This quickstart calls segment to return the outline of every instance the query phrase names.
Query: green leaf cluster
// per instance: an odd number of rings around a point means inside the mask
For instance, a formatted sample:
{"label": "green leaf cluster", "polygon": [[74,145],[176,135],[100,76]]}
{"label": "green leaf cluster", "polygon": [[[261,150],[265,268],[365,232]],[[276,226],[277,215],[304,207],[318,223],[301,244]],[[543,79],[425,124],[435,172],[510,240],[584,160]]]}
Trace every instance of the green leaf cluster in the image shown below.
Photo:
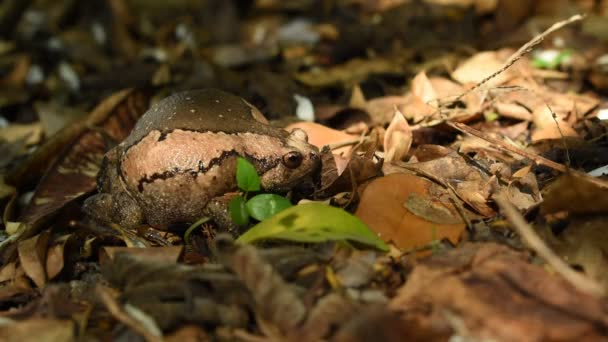
{"label": "green leaf cluster", "polygon": [[237,166],[237,185],[245,193],[236,197],[230,202],[229,207],[230,214],[234,222],[239,225],[248,225],[251,218],[261,221],[239,237],[236,243],[251,243],[268,239],[279,239],[307,243],[314,243],[330,241],[345,241],[357,243],[373,247],[382,251],[388,251],[388,246],[359,219],[342,209],[319,203],[308,203],[294,206],[284,197],[273,194],[259,194],[247,200],[249,192],[260,191],[260,179],[253,165],[243,158],[239,158]]}

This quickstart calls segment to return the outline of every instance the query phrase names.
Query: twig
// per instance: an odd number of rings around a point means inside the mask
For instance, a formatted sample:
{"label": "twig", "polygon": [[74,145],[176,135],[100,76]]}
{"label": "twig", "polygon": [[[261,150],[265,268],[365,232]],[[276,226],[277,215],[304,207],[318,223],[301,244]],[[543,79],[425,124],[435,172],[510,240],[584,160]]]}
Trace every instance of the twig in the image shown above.
{"label": "twig", "polygon": [[527,246],[534,251],[552,267],[556,273],[563,277],[567,281],[579,290],[595,297],[601,297],[605,295],[605,292],[601,285],[592,279],[582,274],[575,271],[550,249],[534,231],[515,207],[506,198],[502,193],[497,193],[495,197],[496,202],[509,222],[519,234]]}
{"label": "twig", "polygon": [[465,96],[477,89],[489,81],[509,68],[526,54],[530,52],[532,49],[543,41],[545,37],[567,25],[584,19],[584,15],[577,14],[565,20],[556,23],[540,34],[536,36],[517,50],[516,52],[509,57],[499,70],[488,76],[471,88],[459,95],[454,102],[458,102]]}
{"label": "twig", "polygon": [[161,342],[163,341],[162,337],[154,334],[143,326],[142,324],[124,312],[119,303],[115,300],[111,289],[103,286],[97,286],[96,291],[101,300],[113,317],[130,328],[134,331],[142,336],[147,342]]}
{"label": "twig", "polygon": [[566,172],[569,170],[567,166],[550,160],[541,156],[528,152],[494,137],[461,123],[451,122],[447,121],[446,124],[462,132],[479,138],[495,145],[494,147],[516,154],[533,161],[538,164],[542,165],[561,172]]}

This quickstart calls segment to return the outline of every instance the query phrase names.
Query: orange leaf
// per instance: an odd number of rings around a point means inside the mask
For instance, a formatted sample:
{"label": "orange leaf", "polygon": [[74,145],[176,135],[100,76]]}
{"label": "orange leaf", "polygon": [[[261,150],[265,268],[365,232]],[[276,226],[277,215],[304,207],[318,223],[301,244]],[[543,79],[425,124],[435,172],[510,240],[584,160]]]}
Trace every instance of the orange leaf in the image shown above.
{"label": "orange leaf", "polygon": [[445,191],[430,181],[423,178],[407,174],[392,174],[372,181],[365,189],[361,197],[360,203],[355,215],[363,221],[383,239],[388,242],[392,242],[401,249],[410,249],[427,245],[436,240],[446,238],[453,242],[457,242],[465,227]]}

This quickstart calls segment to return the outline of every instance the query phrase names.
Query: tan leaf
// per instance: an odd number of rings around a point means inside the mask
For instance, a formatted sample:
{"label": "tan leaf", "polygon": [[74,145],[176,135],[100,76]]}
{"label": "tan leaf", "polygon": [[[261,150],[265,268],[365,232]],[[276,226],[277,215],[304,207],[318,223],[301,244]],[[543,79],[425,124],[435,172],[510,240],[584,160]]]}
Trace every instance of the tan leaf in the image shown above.
{"label": "tan leaf", "polygon": [[27,276],[33,280],[37,287],[44,288],[47,279],[45,270],[47,249],[48,245],[49,233],[47,230],[35,236],[20,242],[18,245],[19,260]]}
{"label": "tan leaf", "polygon": [[457,242],[465,227],[447,192],[429,180],[408,174],[397,173],[376,179],[365,188],[355,215],[362,220],[383,239],[388,242],[392,241],[396,246],[402,249],[409,249],[426,246],[439,239],[447,238],[454,243]]}
{"label": "tan leaf", "polygon": [[141,248],[119,247],[104,247],[103,250],[106,256],[101,258],[106,259],[113,260],[116,253],[127,253],[144,261],[153,262],[158,262],[173,263],[177,262],[183,251],[183,246],[169,246],[165,247]]}
{"label": "tan leaf", "polygon": [[353,85],[351,96],[349,102],[349,106],[355,108],[365,108],[366,102],[365,96],[364,95],[359,85]]}
{"label": "tan leaf", "polygon": [[[342,143],[352,141],[358,138],[358,136],[351,135],[313,122],[298,122],[285,127],[289,131],[298,128],[304,130],[307,134],[309,143],[318,147],[321,148],[326,145],[333,145]],[[345,153],[351,148],[348,146],[344,146],[331,151],[336,154]]]}
{"label": "tan leaf", "polygon": [[75,324],[70,320],[59,320],[43,318],[32,318],[30,319],[21,321],[11,324],[5,324],[0,327],[0,340],[10,342],[29,342],[44,341],[46,342],[75,341]]}
{"label": "tan leaf", "polygon": [[401,112],[397,109],[395,109],[394,117],[387,129],[384,138],[385,161],[387,162],[403,160],[411,148],[413,138],[412,131],[407,121]]}
{"label": "tan leaf", "polygon": [[[505,59],[498,53],[493,51],[484,51],[473,56],[464,62],[451,74],[452,78],[463,84],[472,83],[477,83],[501,69]],[[511,76],[510,70],[506,70],[492,79],[486,84],[489,86],[496,86],[505,83]]]}
{"label": "tan leaf", "polygon": [[423,102],[428,103],[437,99],[437,94],[431,82],[424,71],[417,74],[412,81],[411,86],[411,90],[412,94],[420,98]]}
{"label": "tan leaf", "polygon": [[51,280],[55,277],[60,273],[64,266],[64,252],[65,246],[71,236],[72,235],[65,235],[54,241],[52,245],[48,250],[46,261],[46,269],[47,279]]}
{"label": "tan leaf", "polygon": [[563,137],[577,137],[578,135],[568,122],[564,121],[557,113],[555,118],[553,117],[554,113],[550,108],[545,105],[541,105],[534,110],[532,114],[533,120],[535,127],[532,133],[531,141],[536,142],[541,140],[560,139]]}

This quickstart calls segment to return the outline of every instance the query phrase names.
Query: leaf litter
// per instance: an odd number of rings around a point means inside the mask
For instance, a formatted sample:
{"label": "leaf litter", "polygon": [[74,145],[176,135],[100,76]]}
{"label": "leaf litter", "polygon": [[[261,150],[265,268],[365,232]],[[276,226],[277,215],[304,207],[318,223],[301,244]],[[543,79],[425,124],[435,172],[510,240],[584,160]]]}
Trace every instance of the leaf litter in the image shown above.
{"label": "leaf litter", "polygon": [[[601,171],[608,163],[606,112],[605,13],[583,1],[563,1],[588,16],[565,19],[559,5],[548,2],[473,1],[345,1],[317,7],[311,2],[150,2],[113,0],[95,10],[71,1],[21,3],[10,0],[0,8],[0,69],[0,136],[3,218],[0,246],[1,339],[11,341],[93,339],[292,341],[443,340],[456,339],[509,341],[606,340],[608,273],[606,181]],[[94,192],[102,154],[126,137],[139,116],[154,102],[177,90],[218,87],[245,97],[277,126],[304,129],[323,154],[318,187],[313,195],[288,194],[288,199],[329,203],[355,215],[317,203],[297,205],[266,220],[239,237],[220,234],[207,223],[185,235],[146,227],[130,230],[89,221],[80,211],[82,200]],[[317,122],[293,122],[297,112]],[[285,214],[301,217],[286,225]]]}

